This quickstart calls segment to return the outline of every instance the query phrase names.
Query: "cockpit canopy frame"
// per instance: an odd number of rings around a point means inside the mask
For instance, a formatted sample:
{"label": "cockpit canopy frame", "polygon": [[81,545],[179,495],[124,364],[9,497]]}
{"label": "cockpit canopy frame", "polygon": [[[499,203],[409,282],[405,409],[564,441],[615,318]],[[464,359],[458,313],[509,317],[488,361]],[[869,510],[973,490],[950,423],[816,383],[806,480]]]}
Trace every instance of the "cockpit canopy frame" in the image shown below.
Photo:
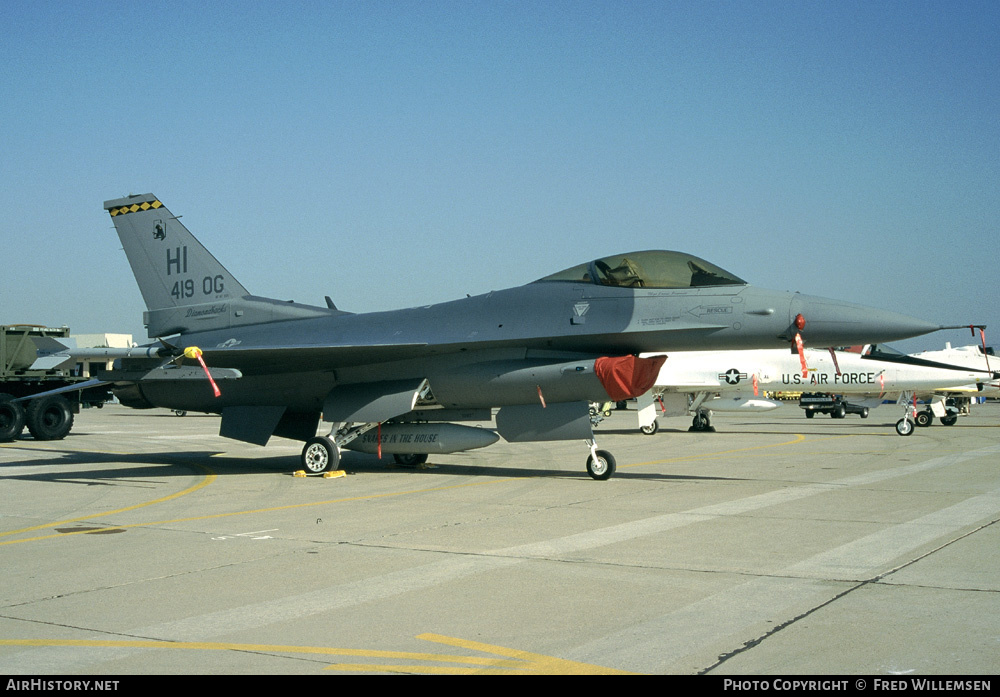
{"label": "cockpit canopy frame", "polygon": [[535,282],[562,282],[585,283],[614,287],[665,289],[677,289],[714,286],[747,285],[746,281],[725,270],[698,257],[681,252],[661,250],[649,250],[610,256],[588,262],[542,278]]}

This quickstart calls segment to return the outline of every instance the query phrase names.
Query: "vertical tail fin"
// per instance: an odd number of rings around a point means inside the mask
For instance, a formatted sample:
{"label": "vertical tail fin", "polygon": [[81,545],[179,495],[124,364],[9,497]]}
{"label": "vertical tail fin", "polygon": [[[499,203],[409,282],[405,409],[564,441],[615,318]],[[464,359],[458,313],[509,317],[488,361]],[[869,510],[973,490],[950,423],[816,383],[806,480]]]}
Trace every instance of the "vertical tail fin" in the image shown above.
{"label": "vertical tail fin", "polygon": [[253,297],[153,194],[141,194],[104,202],[104,207],[110,214],[147,307],[144,319],[150,338],[260,323],[329,313],[321,309]]}

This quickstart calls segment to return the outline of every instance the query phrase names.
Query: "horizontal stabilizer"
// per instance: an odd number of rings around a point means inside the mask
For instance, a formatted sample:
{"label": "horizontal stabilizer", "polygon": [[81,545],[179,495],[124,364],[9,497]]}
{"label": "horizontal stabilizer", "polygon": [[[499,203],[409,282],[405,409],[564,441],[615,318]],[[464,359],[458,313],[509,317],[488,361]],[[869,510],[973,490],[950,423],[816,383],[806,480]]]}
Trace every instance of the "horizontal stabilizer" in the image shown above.
{"label": "horizontal stabilizer", "polygon": [[286,410],[285,406],[231,406],[223,409],[219,435],[228,438],[263,446],[267,443]]}
{"label": "horizontal stabilizer", "polygon": [[266,445],[272,435],[303,441],[315,436],[318,423],[318,414],[288,412],[286,406],[231,406],[223,409],[220,430],[220,436],[261,446]]}

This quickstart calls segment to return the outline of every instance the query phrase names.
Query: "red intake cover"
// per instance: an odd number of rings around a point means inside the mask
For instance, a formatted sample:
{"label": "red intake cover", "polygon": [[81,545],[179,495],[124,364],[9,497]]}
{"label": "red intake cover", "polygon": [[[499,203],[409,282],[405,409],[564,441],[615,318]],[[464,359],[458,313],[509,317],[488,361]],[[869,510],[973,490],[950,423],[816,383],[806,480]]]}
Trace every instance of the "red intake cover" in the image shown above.
{"label": "red intake cover", "polygon": [[609,396],[612,400],[619,401],[639,396],[648,391],[654,384],[659,372],[667,357],[663,355],[650,358],[641,358],[634,356],[615,357],[602,357],[595,360],[595,372]]}

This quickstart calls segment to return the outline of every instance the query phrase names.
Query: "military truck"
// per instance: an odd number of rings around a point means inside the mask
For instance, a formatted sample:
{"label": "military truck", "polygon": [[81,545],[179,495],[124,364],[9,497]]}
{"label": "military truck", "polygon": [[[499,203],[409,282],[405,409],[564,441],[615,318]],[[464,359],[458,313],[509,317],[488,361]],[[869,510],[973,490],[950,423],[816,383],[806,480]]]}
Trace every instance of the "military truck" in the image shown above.
{"label": "military truck", "polygon": [[69,336],[69,327],[54,328],[37,325],[1,325],[0,330],[0,443],[18,438],[25,427],[36,440],[56,440],[64,438],[72,428],[75,414],[79,413],[81,408],[100,407],[112,398],[107,386],[89,387],[36,399],[18,402],[11,400],[87,382],[87,378],[73,374],[72,369],[37,363],[36,340],[65,338]]}
{"label": "military truck", "polygon": [[844,418],[848,414],[858,414],[863,419],[868,417],[869,413],[868,407],[847,402],[842,395],[837,395],[821,393],[803,393],[800,398],[800,407],[804,409],[806,418],[813,418],[816,413],[827,413],[833,418]]}

